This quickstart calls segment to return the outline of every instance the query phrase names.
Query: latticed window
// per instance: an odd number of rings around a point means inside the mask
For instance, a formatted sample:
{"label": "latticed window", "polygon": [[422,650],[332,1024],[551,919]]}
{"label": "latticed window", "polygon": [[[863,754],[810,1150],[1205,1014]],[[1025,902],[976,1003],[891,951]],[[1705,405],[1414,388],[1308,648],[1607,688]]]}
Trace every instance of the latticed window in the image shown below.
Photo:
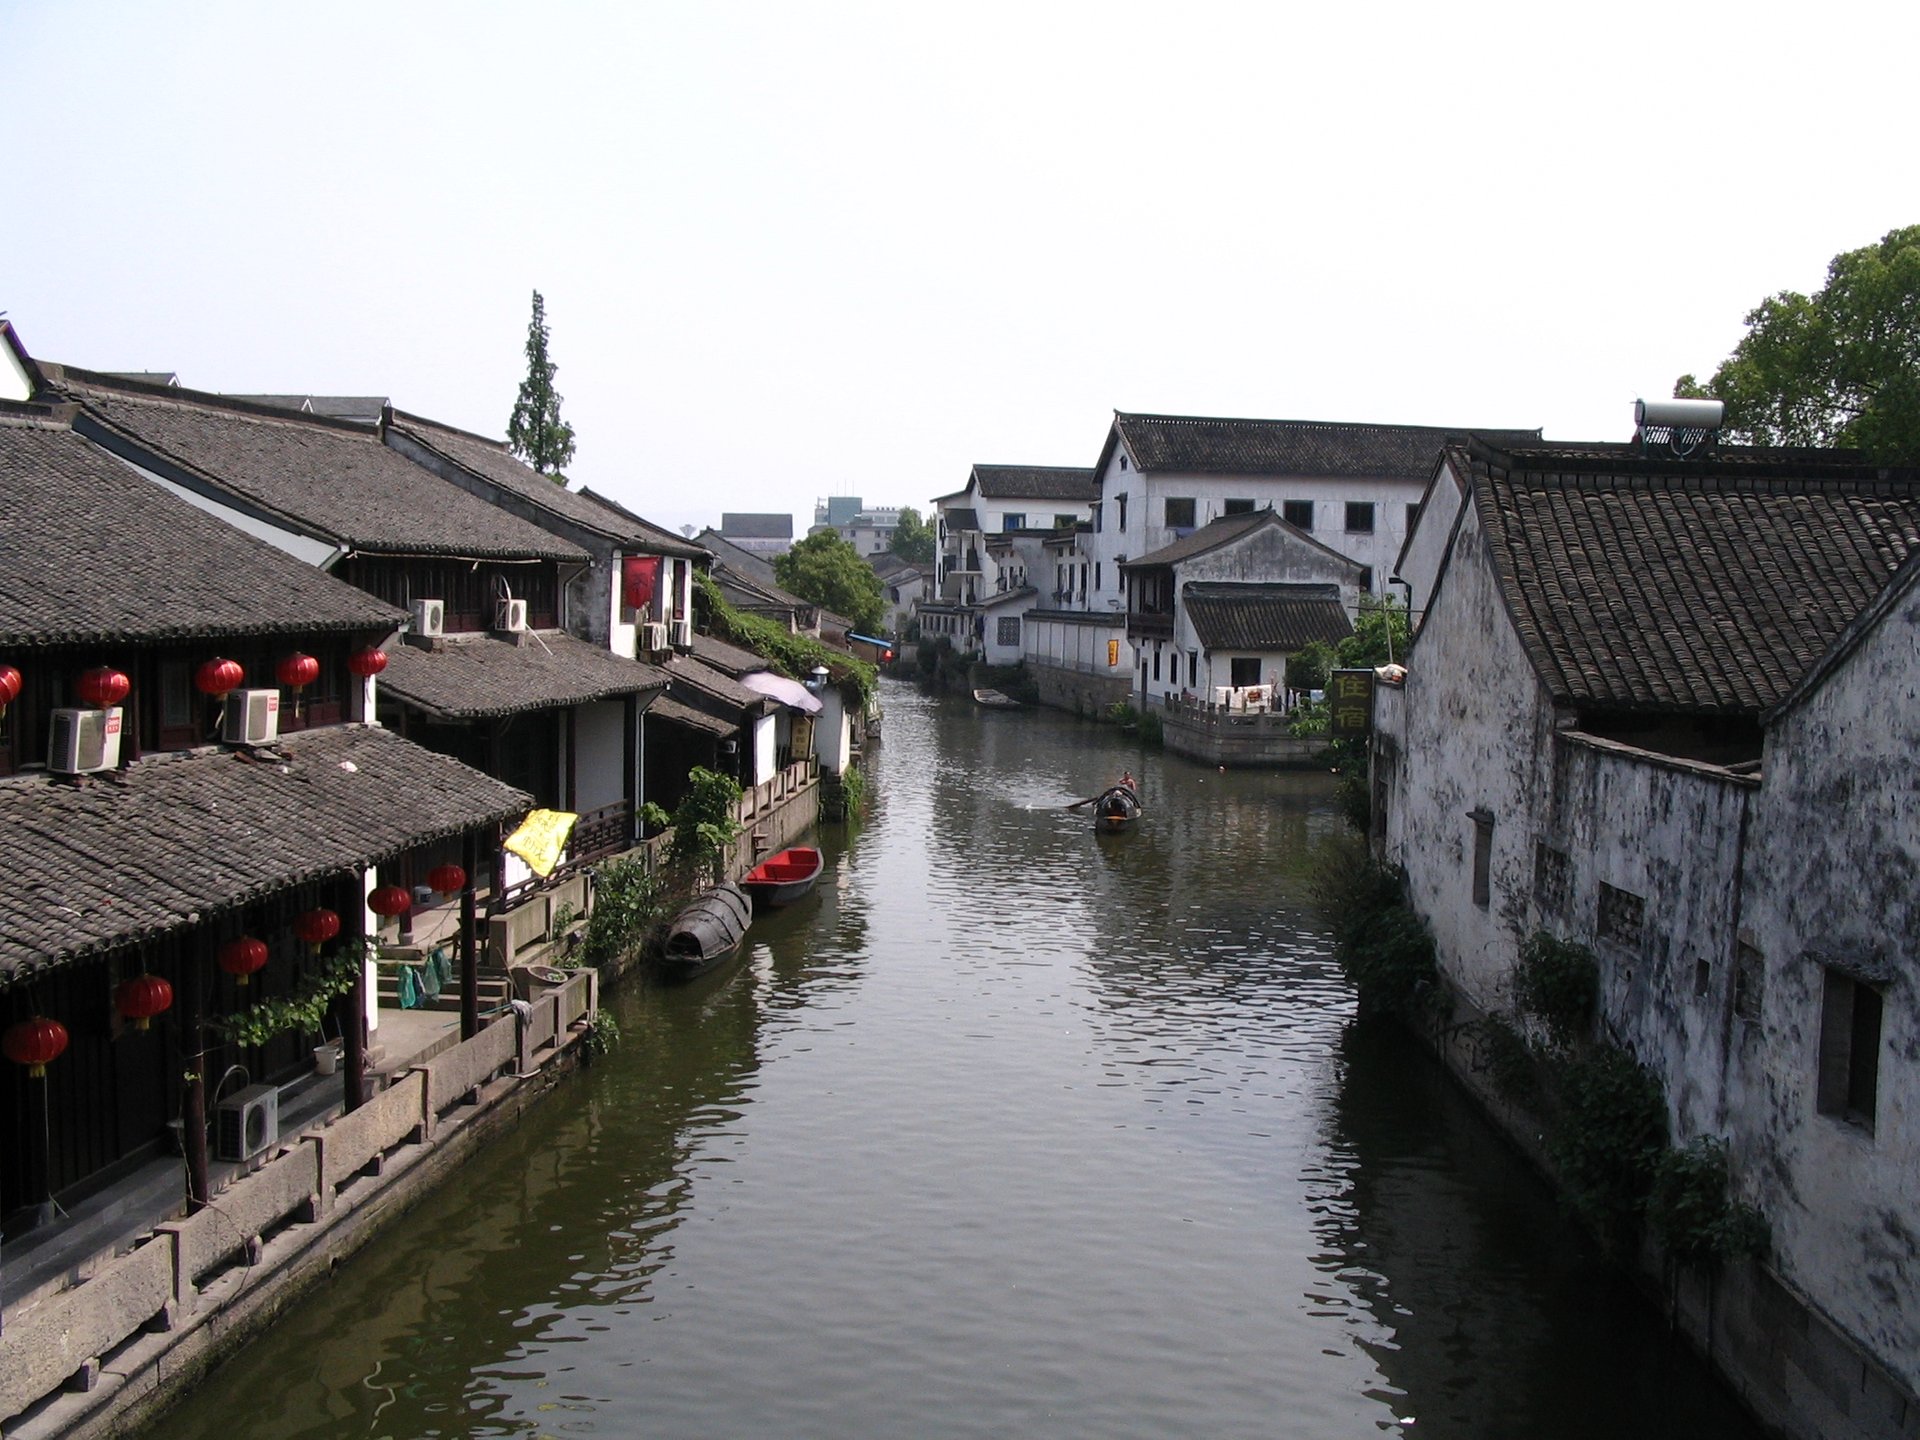
{"label": "latticed window", "polygon": [[1017,648],[1021,644],[1020,621],[1019,616],[998,617],[996,631],[997,642],[1000,646]]}
{"label": "latticed window", "polygon": [[1638,949],[1643,937],[1645,898],[1603,883],[1600,887],[1597,921],[1597,931],[1601,939],[1626,949]]}
{"label": "latticed window", "polygon": [[1570,866],[1567,852],[1542,843],[1536,843],[1534,874],[1534,893],[1536,902],[1543,911],[1559,913],[1566,907],[1570,882]]}

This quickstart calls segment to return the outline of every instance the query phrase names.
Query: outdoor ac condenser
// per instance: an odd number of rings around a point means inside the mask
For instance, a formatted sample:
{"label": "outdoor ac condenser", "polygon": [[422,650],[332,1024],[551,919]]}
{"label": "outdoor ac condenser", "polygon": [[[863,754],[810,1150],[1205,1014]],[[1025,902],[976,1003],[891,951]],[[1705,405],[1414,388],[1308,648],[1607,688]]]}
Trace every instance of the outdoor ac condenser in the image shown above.
{"label": "outdoor ac condenser", "polygon": [[58,708],[52,710],[49,734],[48,770],[58,774],[87,774],[111,769],[118,765],[120,745],[122,711],[118,706],[104,709]]}
{"label": "outdoor ac condenser", "polygon": [[217,1158],[226,1161],[246,1161],[277,1143],[279,1130],[278,1089],[272,1085],[258,1084],[242,1089],[219,1104],[216,1111],[215,1136]]}
{"label": "outdoor ac condenser", "polygon": [[255,746],[272,744],[278,737],[278,712],[280,697],[278,689],[246,689],[231,692],[227,698],[222,727],[222,740],[229,744]]}

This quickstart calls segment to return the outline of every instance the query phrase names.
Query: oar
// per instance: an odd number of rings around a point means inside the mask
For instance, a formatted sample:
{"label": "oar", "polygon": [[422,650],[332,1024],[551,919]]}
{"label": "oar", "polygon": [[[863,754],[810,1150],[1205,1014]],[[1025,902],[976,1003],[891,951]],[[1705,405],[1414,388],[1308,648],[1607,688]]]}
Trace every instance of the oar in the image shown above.
{"label": "oar", "polygon": [[1075,810],[1094,803],[1101,797],[1096,795],[1091,797],[1068,804],[1063,808],[1069,811]]}

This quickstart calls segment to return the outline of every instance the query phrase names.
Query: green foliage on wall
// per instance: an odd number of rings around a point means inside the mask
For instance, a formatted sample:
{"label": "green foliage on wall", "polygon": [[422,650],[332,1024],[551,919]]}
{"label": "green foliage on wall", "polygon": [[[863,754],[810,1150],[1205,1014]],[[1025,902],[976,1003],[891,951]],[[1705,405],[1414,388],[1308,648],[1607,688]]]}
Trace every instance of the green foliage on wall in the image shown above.
{"label": "green foliage on wall", "polygon": [[1312,893],[1332,934],[1336,959],[1356,990],[1362,1011],[1394,1013],[1409,1018],[1435,1005],[1441,994],[1433,944],[1423,925],[1404,901],[1404,872],[1375,862],[1358,837],[1328,841],[1318,856],[1310,882]]}
{"label": "green foliage on wall", "polygon": [[1613,1046],[1603,1046],[1566,1064],[1558,1074],[1556,1088],[1560,1111],[1548,1147],[1563,1184],[1568,1207],[1611,1249],[1625,1250],[1639,1231],[1668,1139],[1667,1109],[1660,1079],[1628,1053]]}
{"label": "green foliage on wall", "polygon": [[729,605],[710,576],[696,572],[694,589],[696,611],[708,633],[769,659],[775,669],[789,678],[804,682],[816,666],[823,665],[845,676],[840,685],[853,688],[859,707],[864,709],[874,698],[878,668],[807,635],[798,635],[773,619],[740,611]]}
{"label": "green foliage on wall", "polygon": [[321,1034],[323,1022],[334,998],[352,989],[369,960],[378,954],[378,944],[369,938],[340,943],[334,954],[302,972],[291,995],[261,1001],[241,1011],[210,1021],[212,1028],[236,1045],[261,1046],[282,1033]]}
{"label": "green foliage on wall", "polygon": [[666,907],[664,886],[637,855],[626,855],[604,862],[594,870],[593,906],[583,931],[578,956],[583,963],[597,966],[629,956],[641,949],[649,932]]}
{"label": "green foliage on wall", "polygon": [[738,804],[743,790],[732,777],[697,766],[689,771],[690,789],[674,812],[668,853],[670,861],[685,868],[710,873],[717,882],[722,876],[726,849],[739,834]]}
{"label": "green foliage on wall", "polygon": [[1599,965],[1591,950],[1580,944],[1560,940],[1543,931],[1537,931],[1522,945],[1514,976],[1515,999],[1522,1012],[1544,1023],[1555,1045],[1563,1049],[1589,1034],[1599,999]]}
{"label": "green foliage on wall", "polygon": [[1770,1243],[1769,1227],[1757,1209],[1730,1197],[1727,1143],[1718,1137],[1702,1136],[1685,1147],[1668,1151],[1660,1157],[1647,1207],[1648,1226],[1669,1257],[1680,1266],[1709,1271],[1731,1259],[1764,1255]]}

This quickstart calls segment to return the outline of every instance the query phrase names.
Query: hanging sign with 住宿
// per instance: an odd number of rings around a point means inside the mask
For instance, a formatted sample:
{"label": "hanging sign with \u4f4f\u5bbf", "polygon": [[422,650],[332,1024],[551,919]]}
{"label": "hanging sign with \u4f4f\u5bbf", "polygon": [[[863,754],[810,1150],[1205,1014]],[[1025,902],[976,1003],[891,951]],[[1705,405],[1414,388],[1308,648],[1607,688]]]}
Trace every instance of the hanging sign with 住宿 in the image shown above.
{"label": "hanging sign with \u4f4f\u5bbf", "polygon": [[1374,672],[1370,669],[1336,669],[1330,673],[1327,691],[1330,721],[1330,734],[1337,739],[1364,737],[1370,733],[1371,727]]}

